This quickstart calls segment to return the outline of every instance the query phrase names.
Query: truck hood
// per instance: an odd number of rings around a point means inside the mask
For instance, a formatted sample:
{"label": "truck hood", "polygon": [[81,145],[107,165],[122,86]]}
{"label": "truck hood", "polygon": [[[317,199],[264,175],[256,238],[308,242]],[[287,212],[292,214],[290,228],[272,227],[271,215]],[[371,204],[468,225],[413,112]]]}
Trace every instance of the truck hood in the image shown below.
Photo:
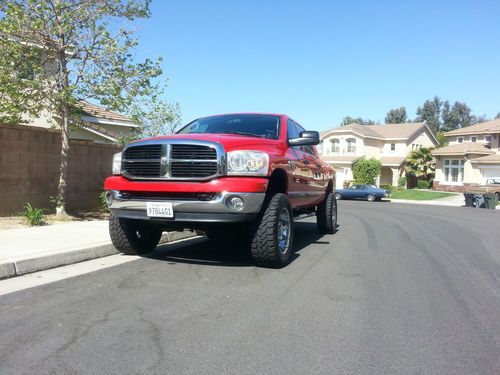
{"label": "truck hood", "polygon": [[[277,151],[281,144],[278,140],[262,138],[247,136],[227,134],[176,134],[174,135],[162,136],[144,139],[137,141],[152,140],[158,140],[158,141],[171,139],[184,140],[197,140],[217,142],[223,145],[226,152],[236,150],[250,150]],[[131,145],[133,145],[132,141]]]}

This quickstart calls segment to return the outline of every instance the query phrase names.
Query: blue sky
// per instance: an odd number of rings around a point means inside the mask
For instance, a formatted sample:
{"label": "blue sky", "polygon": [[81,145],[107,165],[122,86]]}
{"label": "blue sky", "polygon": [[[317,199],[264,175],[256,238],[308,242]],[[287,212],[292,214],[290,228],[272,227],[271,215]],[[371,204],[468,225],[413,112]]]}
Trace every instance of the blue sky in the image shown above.
{"label": "blue sky", "polygon": [[476,114],[494,117],[500,110],[500,1],[319,1],[181,0],[173,1],[155,0],[152,5],[152,18],[138,23],[138,35],[140,39],[139,56],[164,56],[164,70],[169,79],[168,99],[180,102],[184,123],[205,115],[245,111],[287,113],[308,129],[323,130],[337,125],[345,115],[358,116],[383,122],[386,112],[391,108],[406,106],[409,117],[414,117],[417,106],[437,94],[443,99],[465,101]]}

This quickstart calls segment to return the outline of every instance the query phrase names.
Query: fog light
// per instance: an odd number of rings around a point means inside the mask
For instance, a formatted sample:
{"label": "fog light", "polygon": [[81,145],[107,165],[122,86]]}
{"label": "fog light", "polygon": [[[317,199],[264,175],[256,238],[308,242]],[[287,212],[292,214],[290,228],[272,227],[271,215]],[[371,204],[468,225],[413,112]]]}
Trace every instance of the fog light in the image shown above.
{"label": "fog light", "polygon": [[111,192],[109,191],[107,191],[105,195],[106,204],[110,207],[113,201],[113,196]]}
{"label": "fog light", "polygon": [[237,196],[231,196],[226,199],[226,205],[228,208],[229,209],[233,211],[240,211],[242,210],[244,206],[244,202],[243,199]]}

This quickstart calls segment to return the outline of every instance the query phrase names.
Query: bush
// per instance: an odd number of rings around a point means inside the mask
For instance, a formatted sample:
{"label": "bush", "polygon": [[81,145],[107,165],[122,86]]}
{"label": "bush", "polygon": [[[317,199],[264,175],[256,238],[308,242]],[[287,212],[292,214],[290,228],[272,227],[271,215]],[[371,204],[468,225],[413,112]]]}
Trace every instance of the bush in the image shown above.
{"label": "bush", "polygon": [[387,184],[382,184],[384,185],[380,185],[380,188],[386,190],[390,192],[393,192],[395,189],[395,187],[391,185]]}
{"label": "bush", "polygon": [[417,183],[417,188],[420,189],[429,189],[430,187],[430,182],[426,180],[418,180]]}
{"label": "bush", "polygon": [[407,178],[404,176],[400,177],[399,176],[398,183],[398,187],[406,187],[407,183]]}
{"label": "bush", "polygon": [[371,159],[366,159],[362,158],[354,162],[353,165],[352,170],[355,182],[359,184],[374,184],[376,177],[380,175],[381,171],[381,162],[373,158]]}
{"label": "bush", "polygon": [[46,223],[46,217],[43,212],[43,209],[37,208],[32,207],[30,203],[26,203],[24,207],[24,210],[22,214],[27,220],[28,224],[31,226],[40,226]]}

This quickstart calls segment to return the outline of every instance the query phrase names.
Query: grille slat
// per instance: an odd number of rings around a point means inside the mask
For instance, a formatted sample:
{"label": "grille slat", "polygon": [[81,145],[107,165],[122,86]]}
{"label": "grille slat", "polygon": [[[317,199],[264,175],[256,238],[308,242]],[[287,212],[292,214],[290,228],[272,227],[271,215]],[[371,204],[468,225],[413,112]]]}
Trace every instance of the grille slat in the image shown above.
{"label": "grille slat", "polygon": [[[218,156],[216,146],[184,143],[170,143],[166,140],[165,144],[170,146],[170,148],[166,147],[162,144],[144,145],[129,146],[123,153],[123,169],[131,178],[164,179],[193,179],[197,180],[210,178],[218,175],[219,167]],[[162,166],[162,159],[166,158],[169,165]],[[171,150],[169,155],[163,154],[167,148]],[[171,173],[166,174],[167,170]]]}

